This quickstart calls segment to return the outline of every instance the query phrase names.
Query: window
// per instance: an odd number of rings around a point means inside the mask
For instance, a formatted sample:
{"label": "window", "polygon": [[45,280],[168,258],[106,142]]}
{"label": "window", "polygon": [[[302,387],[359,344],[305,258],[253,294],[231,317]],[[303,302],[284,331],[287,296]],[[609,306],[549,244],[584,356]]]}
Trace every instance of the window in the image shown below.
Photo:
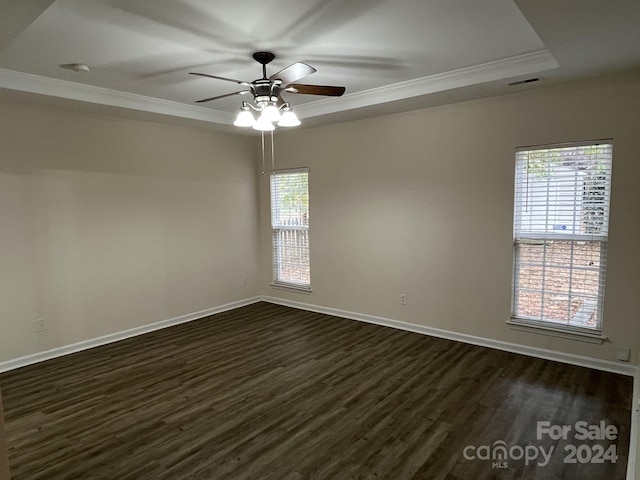
{"label": "window", "polygon": [[588,144],[576,144],[538,148],[518,149],[516,153],[514,226],[514,274],[511,324],[524,325],[555,331],[598,336],[602,329],[602,319],[608,227],[612,150],[611,142],[595,142]]}
{"label": "window", "polygon": [[275,171],[271,177],[271,213],[273,260],[273,281],[275,285],[283,286],[306,290],[310,290],[309,226],[308,169],[303,169]]}

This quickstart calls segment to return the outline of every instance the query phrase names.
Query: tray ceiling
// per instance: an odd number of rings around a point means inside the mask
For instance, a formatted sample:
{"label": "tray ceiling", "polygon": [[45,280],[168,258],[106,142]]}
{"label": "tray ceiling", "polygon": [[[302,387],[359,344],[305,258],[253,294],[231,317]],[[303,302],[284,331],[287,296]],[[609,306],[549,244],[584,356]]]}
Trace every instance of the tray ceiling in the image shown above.
{"label": "tray ceiling", "polygon": [[[292,94],[288,98],[306,125],[315,125],[505,93],[624,70],[637,69],[640,64],[640,3],[636,0],[605,2],[594,0],[542,0],[538,2],[502,0],[282,0],[278,1],[236,0],[25,0],[0,2],[0,17],[4,17],[0,37],[0,88],[88,103],[204,121],[221,127],[230,125],[241,101],[236,96],[197,106],[194,100],[234,92],[235,84],[188,75],[192,71],[251,81],[261,76],[260,66],[250,58],[255,50],[270,50],[277,56],[267,69],[271,74],[299,60],[318,68],[304,83],[347,86],[347,93],[338,99]],[[81,73],[59,67],[71,63],[86,63],[91,71]],[[541,81],[512,86],[507,84],[536,77]]]}

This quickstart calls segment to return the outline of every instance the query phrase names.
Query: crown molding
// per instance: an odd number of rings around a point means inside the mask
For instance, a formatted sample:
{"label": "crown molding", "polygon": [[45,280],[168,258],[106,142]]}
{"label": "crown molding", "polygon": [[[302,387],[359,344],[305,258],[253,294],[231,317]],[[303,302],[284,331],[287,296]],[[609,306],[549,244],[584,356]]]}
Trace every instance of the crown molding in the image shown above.
{"label": "crown molding", "polygon": [[349,94],[339,98],[324,99],[296,106],[295,110],[300,118],[308,118],[400,100],[458,88],[526,75],[536,74],[540,72],[555,69],[560,66],[548,50],[541,50],[534,52],[520,55],[411,80]]}
{"label": "crown molding", "polygon": [[[452,89],[537,73],[558,68],[558,64],[548,50],[539,51],[481,64],[346,95],[339,98],[324,99],[296,106],[295,110],[300,118],[308,118],[411,98]],[[232,124],[234,117],[233,113],[176,102],[74,82],[4,69],[0,69],[0,88],[50,96],[98,104],[213,123],[228,126]]]}
{"label": "crown molding", "polygon": [[20,91],[98,104],[146,112],[173,116],[208,122],[228,125],[232,123],[234,118],[232,113],[209,109],[161,99],[89,85],[4,69],[0,69],[0,88]]}

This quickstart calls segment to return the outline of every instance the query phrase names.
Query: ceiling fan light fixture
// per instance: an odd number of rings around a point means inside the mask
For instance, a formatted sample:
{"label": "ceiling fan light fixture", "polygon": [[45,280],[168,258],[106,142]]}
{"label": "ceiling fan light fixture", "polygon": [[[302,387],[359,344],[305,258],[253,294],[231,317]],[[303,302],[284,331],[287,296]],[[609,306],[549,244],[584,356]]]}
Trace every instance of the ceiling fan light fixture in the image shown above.
{"label": "ceiling fan light fixture", "polygon": [[256,124],[256,120],[251,111],[247,103],[243,101],[243,105],[234,122],[234,125],[240,127],[252,127]]}
{"label": "ceiling fan light fixture", "polygon": [[[315,68],[300,62],[294,63],[272,75],[267,77],[266,67],[275,57],[274,53],[261,51],[253,54],[253,59],[262,66],[262,77],[251,82],[199,72],[188,72],[193,75],[231,82],[246,87],[245,89],[196,101],[196,103],[204,103],[237,95],[252,94],[253,98],[252,102],[243,102],[239,113],[234,122],[234,126],[245,127],[250,126],[259,131],[274,131],[276,125],[280,127],[293,127],[301,124],[288,102],[284,102],[281,96],[282,92],[335,97],[342,96],[345,92],[345,87],[301,84],[294,83],[315,72]],[[256,121],[252,111],[259,113],[259,117]]]}
{"label": "ceiling fan light fixture", "polygon": [[299,126],[301,123],[297,116],[291,108],[289,104],[285,104],[280,121],[278,122],[278,126],[285,127],[292,127]]}

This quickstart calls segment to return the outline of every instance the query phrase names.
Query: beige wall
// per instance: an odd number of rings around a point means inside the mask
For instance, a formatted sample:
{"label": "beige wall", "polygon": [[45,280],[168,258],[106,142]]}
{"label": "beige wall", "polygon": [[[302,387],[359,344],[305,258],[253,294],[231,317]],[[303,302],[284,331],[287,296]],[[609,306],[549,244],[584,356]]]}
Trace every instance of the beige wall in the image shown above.
{"label": "beige wall", "polygon": [[[276,138],[276,167],[310,166],[312,278],[313,290],[310,296],[271,289],[268,177],[259,177],[259,199],[256,190],[255,142],[253,138],[165,124],[82,113],[71,109],[4,102],[0,122],[0,362],[263,294],[519,344],[614,361],[616,345],[631,346],[634,364],[638,357],[640,261],[637,251],[640,205],[636,182],[640,175],[637,99],[640,95],[640,79],[635,75],[562,86],[332,126],[279,133]],[[510,330],[505,324],[510,308],[513,153],[516,146],[613,137],[614,141],[613,187],[604,330],[611,341],[600,346]],[[34,319],[46,318],[47,332],[34,333]],[[407,294],[408,305],[400,306],[398,294]],[[260,203],[260,233],[256,228]]]}
{"label": "beige wall", "polygon": [[[261,282],[264,295],[382,317],[507,342],[615,361],[615,346],[631,346],[633,362],[637,363],[640,327],[640,256],[638,252],[640,205],[638,182],[640,175],[640,80],[637,75],[561,86],[314,129],[300,130],[276,136],[276,168],[310,167],[310,231],[313,293],[306,295],[269,288],[271,269],[267,178],[261,180]],[[512,237],[514,148],[520,146],[605,138],[614,139],[613,185],[604,327],[610,342],[598,345],[515,331],[504,325],[509,316],[512,273]],[[399,294],[407,294],[408,305],[400,306]]]}
{"label": "beige wall", "polygon": [[[0,362],[245,299],[256,294],[257,210],[254,144],[245,137],[172,125],[81,113],[72,109],[5,102],[0,109]],[[46,333],[35,333],[33,322],[40,317],[46,319]],[[242,287],[242,279],[247,279],[249,287]]]}

